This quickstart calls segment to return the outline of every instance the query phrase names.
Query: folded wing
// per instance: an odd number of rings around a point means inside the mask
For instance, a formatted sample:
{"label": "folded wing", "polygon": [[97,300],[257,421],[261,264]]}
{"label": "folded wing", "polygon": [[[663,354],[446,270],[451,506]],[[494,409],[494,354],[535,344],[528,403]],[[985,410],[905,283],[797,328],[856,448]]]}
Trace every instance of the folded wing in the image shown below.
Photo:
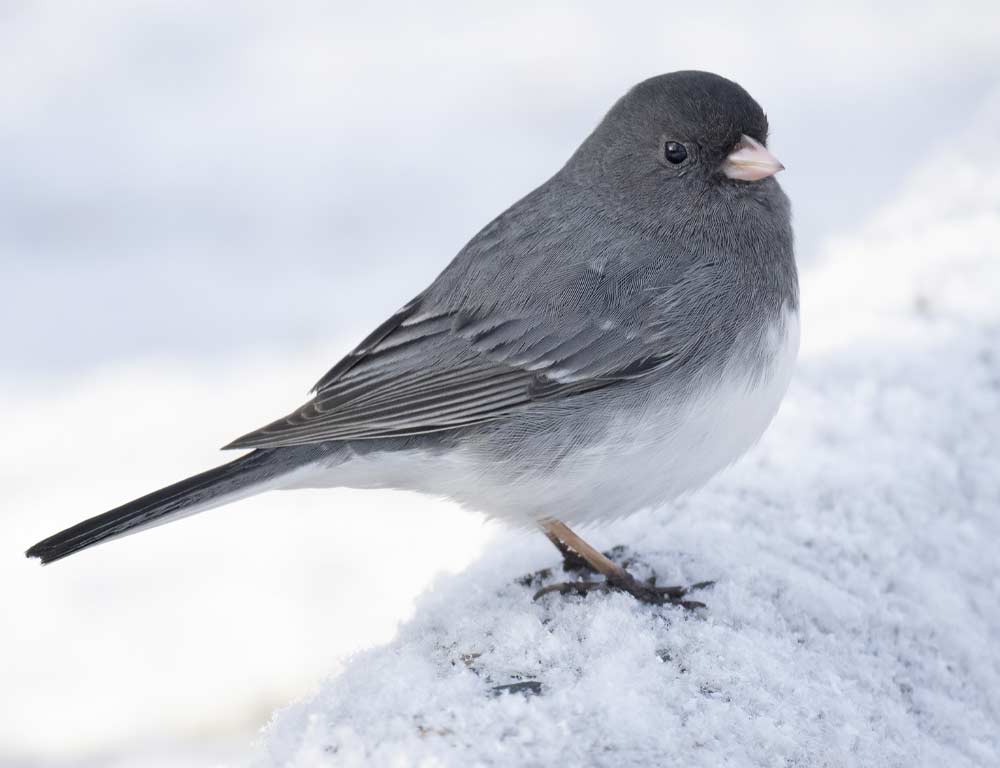
{"label": "folded wing", "polygon": [[332,369],[314,386],[315,398],[291,414],[232,442],[226,448],[277,447],[328,441],[392,437],[455,429],[486,422],[555,398],[564,398],[640,376],[669,361],[670,355],[656,349],[658,340],[641,338],[594,319],[555,317],[531,318],[495,310],[479,313],[438,309],[419,297],[391,317]]}

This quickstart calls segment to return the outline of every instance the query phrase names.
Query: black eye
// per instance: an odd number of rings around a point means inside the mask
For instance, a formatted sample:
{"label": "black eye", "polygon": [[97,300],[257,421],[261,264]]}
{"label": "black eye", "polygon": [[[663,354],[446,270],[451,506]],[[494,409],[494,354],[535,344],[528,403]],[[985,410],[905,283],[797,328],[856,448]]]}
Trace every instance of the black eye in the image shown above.
{"label": "black eye", "polygon": [[687,151],[683,144],[674,141],[666,142],[665,149],[665,159],[672,164],[681,164],[687,157]]}

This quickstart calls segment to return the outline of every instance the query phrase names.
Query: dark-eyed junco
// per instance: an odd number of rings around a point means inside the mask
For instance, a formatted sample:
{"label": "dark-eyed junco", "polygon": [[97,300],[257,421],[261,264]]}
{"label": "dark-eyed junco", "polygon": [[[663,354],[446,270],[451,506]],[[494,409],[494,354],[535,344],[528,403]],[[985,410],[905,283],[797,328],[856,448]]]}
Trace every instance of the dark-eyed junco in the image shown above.
{"label": "dark-eyed junco", "polygon": [[650,78],[627,91],[557,174],[494,219],[468,243],[433,283],[375,330],[316,383],[313,399],[292,414],[232,442],[227,448],[252,449],[248,454],[75,525],[32,546],[26,554],[48,563],[98,543],[271,489],[325,486],[408,489],[449,497],[504,521],[541,527],[565,554],[576,554],[608,579],[603,583],[655,602],[680,601],[684,590],[643,585],[579,538],[564,523],[610,520],[658,504],[702,483],[754,444],[773,417],[789,381],[798,347],[798,288],[788,201],[772,175],[783,168],[765,147],[769,128],[763,110],[738,84],[713,74],[688,70]]}

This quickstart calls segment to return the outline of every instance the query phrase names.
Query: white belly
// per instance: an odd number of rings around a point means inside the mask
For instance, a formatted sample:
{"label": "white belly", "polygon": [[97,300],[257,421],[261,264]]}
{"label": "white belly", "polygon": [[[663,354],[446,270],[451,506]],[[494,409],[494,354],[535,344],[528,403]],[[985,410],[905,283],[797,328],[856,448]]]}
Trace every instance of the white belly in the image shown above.
{"label": "white belly", "polygon": [[[617,518],[660,504],[698,487],[723,468],[737,459],[759,439],[778,409],[789,383],[799,346],[799,320],[796,312],[784,311],[757,351],[764,364],[751,365],[746,361],[733,361],[720,376],[702,383],[698,395],[678,405],[676,393],[666,392],[645,399],[639,407],[617,409],[601,439],[570,452],[555,468],[515,455],[507,462],[487,461],[480,447],[460,448],[445,454],[417,451],[369,453],[333,467],[315,466],[294,473],[287,487],[343,486],[361,488],[400,488],[453,498],[464,505],[517,524],[529,524],[546,517],[556,517],[572,524]],[[561,441],[554,437],[548,452],[558,455]]]}
{"label": "white belly", "polygon": [[769,332],[770,364],[755,372],[734,365],[698,396],[678,408],[666,394],[660,402],[652,402],[643,412],[618,418],[609,436],[599,490],[586,501],[580,497],[577,509],[567,509],[562,519],[584,522],[630,514],[644,508],[654,507],[699,487],[719,471],[735,461],[757,442],[777,412],[791,378],[799,346],[799,324],[797,312],[785,312],[781,322]]}

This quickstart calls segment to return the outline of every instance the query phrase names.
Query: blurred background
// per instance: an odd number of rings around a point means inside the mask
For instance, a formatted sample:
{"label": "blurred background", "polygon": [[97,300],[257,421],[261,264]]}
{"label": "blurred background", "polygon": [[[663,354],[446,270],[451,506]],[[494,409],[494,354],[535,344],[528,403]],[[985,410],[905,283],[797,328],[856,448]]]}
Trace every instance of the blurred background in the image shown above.
{"label": "blurred background", "polygon": [[[995,3],[778,4],[759,9],[740,3],[706,6],[650,3],[356,4],[341,3],[47,2],[4,0],[0,10],[0,419],[0,601],[0,766],[234,765],[273,710],[305,694],[352,652],[387,639],[437,573],[462,569],[497,533],[479,517],[442,502],[392,493],[335,491],[271,494],[96,549],[44,569],[23,559],[22,549],[45,535],[221,460],[216,447],[302,403],[311,384],[361,337],[428,283],[479,227],[556,170],[617,97],[639,79],[675,69],[709,69],[741,82],[770,114],[772,147],[788,169],[780,179],[793,201],[802,270],[817,269],[831,243],[858,232],[914,172],[951,143],[1000,88],[1000,7]],[[548,547],[541,537],[525,538],[525,546]]]}

